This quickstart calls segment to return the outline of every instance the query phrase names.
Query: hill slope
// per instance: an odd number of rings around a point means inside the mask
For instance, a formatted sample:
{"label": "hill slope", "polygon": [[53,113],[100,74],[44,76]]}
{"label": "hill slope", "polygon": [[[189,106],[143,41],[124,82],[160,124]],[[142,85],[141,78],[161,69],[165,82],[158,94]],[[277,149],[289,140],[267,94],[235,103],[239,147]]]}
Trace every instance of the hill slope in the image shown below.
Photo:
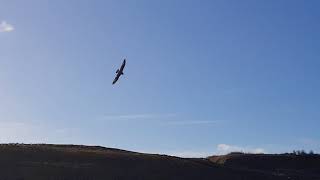
{"label": "hill slope", "polygon": [[[200,158],[196,159],[181,158],[163,155],[146,154],[96,146],[57,145],[40,144],[36,145],[14,144],[2,144],[0,147],[0,179],[7,180],[89,180],[170,180],[215,180],[239,180],[243,179],[250,180],[283,180],[288,178],[282,174],[271,173],[272,171],[252,170],[249,168],[236,168],[237,165],[227,166],[218,162],[212,157],[205,159]],[[291,177],[291,179],[298,179],[302,174],[298,174]],[[312,175],[306,179],[315,179]]]}
{"label": "hill slope", "polygon": [[221,165],[228,168],[241,170],[248,171],[260,172],[293,178],[294,177],[302,179],[320,179],[320,155],[304,155],[282,154],[252,154],[235,153],[221,156],[212,156],[207,158],[212,162]]}

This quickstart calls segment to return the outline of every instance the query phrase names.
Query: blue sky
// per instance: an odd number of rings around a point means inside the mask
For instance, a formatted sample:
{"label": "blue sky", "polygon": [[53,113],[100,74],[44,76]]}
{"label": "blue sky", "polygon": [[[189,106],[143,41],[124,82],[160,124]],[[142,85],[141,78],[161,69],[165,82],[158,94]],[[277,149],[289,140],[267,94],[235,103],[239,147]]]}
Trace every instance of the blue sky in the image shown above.
{"label": "blue sky", "polygon": [[[0,0],[0,139],[2,143],[10,142],[33,143],[58,143],[99,145],[152,153],[163,153],[182,156],[203,156],[241,150],[245,151],[277,153],[299,149],[312,150],[320,152],[320,80],[320,22],[320,2],[315,0],[305,1],[301,0],[265,1],[248,0],[186,1],[135,1],[73,0],[67,1],[31,0],[27,1],[9,0]],[[127,58],[127,65],[123,76],[115,86],[111,85],[116,70],[121,64],[123,58]]]}

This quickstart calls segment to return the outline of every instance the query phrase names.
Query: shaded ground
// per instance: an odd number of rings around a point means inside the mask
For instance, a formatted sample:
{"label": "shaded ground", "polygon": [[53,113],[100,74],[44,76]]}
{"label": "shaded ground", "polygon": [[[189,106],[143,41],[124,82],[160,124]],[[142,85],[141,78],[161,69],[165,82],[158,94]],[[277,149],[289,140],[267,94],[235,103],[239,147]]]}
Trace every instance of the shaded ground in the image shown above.
{"label": "shaded ground", "polygon": [[308,154],[304,155],[282,154],[252,154],[235,153],[222,156],[215,156],[207,157],[210,161],[228,168],[242,170],[249,172],[261,172],[274,175],[288,177],[298,179],[320,179],[320,155],[316,154],[310,155]]}
{"label": "shaded ground", "polygon": [[189,180],[275,180],[294,179],[319,180],[320,178],[319,170],[320,164],[320,160],[319,156],[305,158],[297,157],[299,158],[282,155],[248,155],[226,156],[213,156],[205,159],[197,158],[181,158],[163,155],[146,154],[96,146],[56,145],[39,144],[37,145],[13,144],[2,144],[0,147],[0,180],[103,180]]}

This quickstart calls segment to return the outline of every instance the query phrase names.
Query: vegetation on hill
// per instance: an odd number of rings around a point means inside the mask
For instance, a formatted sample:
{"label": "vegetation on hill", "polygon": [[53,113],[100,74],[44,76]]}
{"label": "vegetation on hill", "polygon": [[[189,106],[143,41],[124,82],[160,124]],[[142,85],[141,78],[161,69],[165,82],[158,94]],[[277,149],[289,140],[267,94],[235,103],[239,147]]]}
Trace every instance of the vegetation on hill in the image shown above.
{"label": "vegetation on hill", "polygon": [[[320,175],[316,171],[319,167],[320,160],[318,156],[309,156],[306,158],[296,158],[292,155],[253,155],[243,154],[220,156],[214,156],[207,158],[182,158],[164,155],[147,154],[97,146],[38,144],[0,144],[0,180],[152,180],[210,180],[214,179],[223,180],[239,180],[243,179],[250,180],[283,180],[289,177],[292,179],[319,179]],[[224,164],[218,159],[225,159]],[[279,168],[286,169],[286,171],[279,171]],[[295,166],[291,164],[301,164]]]}

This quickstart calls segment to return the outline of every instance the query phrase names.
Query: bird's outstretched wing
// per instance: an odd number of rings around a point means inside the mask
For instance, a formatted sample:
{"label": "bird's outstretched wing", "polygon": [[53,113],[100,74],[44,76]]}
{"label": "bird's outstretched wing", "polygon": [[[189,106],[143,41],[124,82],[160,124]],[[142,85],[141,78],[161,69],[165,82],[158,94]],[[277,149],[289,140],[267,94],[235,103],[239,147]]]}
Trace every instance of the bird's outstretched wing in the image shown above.
{"label": "bird's outstretched wing", "polygon": [[124,60],[119,70],[118,68],[116,72],[117,73],[116,77],[114,78],[116,79],[114,79],[112,84],[115,84],[118,80],[121,75],[123,75],[123,71],[126,63],[126,59],[124,59]]}
{"label": "bird's outstretched wing", "polygon": [[126,64],[126,59],[124,59],[122,64],[120,68],[120,71],[123,71]]}
{"label": "bird's outstretched wing", "polygon": [[118,80],[120,76],[120,74],[117,74],[115,78],[114,79],[112,84],[115,84]]}

